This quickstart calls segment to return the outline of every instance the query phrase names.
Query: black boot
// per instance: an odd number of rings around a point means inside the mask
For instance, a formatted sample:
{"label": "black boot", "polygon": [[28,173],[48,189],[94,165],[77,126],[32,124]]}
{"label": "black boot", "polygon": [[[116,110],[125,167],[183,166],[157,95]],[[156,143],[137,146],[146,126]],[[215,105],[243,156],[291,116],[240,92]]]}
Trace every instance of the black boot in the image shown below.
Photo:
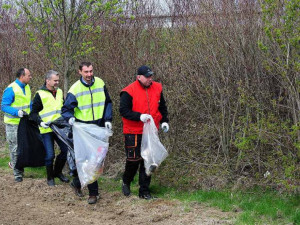
{"label": "black boot", "polygon": [[54,172],[54,177],[60,178],[59,179],[63,182],[68,183],[69,181],[69,179],[65,176],[62,174],[62,170],[65,164],[66,160],[60,160],[56,159],[55,163]]}
{"label": "black boot", "polygon": [[49,165],[51,166],[46,166],[47,176],[47,184],[50,186],[55,186],[54,178],[53,173],[53,165]]}

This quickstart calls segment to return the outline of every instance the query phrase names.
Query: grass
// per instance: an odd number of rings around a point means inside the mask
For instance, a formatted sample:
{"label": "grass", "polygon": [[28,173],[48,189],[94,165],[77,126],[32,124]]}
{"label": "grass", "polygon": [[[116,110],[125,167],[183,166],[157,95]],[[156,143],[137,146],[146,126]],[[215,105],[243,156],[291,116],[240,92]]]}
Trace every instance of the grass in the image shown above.
{"label": "grass", "polygon": [[[155,196],[166,199],[176,199],[186,203],[195,202],[204,203],[209,206],[218,208],[225,212],[238,212],[237,215],[236,224],[300,224],[300,195],[277,194],[277,192],[270,190],[263,190],[259,188],[249,191],[243,191],[231,192],[230,190],[216,191],[207,191],[199,190],[191,192],[187,192],[179,191],[173,188],[161,187],[154,179],[151,185],[151,191]],[[99,179],[100,188],[109,191],[121,191],[121,180],[108,179],[108,178],[103,177]],[[25,168],[25,177],[38,178],[45,178],[46,176],[45,167],[39,168]],[[0,168],[8,171],[12,170],[8,167],[9,157],[3,156],[0,157]],[[131,186],[133,195],[138,195],[138,186],[137,175]]]}
{"label": "grass", "polygon": [[[36,168],[25,168],[24,171],[24,177],[31,178],[41,178],[46,177],[46,172],[44,167],[38,167]],[[3,169],[8,172],[11,171],[11,168],[8,167],[8,163],[10,160],[11,159],[7,156],[0,158],[0,168]]]}
{"label": "grass", "polygon": [[178,199],[187,202],[194,202],[205,203],[210,206],[218,208],[226,212],[239,212],[237,219],[236,224],[300,224],[300,195],[278,194],[277,192],[270,190],[262,190],[260,187],[250,191],[239,191],[231,192],[230,190],[216,191],[207,191],[199,190],[191,192],[183,192],[168,188],[160,187],[154,183],[152,186],[152,191],[163,197],[171,199]]}
{"label": "grass", "polygon": [[[159,186],[155,180],[151,184],[151,191],[155,196],[166,199],[176,199],[186,203],[195,202],[204,203],[209,206],[218,208],[225,212],[237,212],[236,224],[284,224],[300,224],[300,195],[280,194],[271,190],[264,190],[259,188],[249,191],[239,191],[231,192],[230,190],[216,191],[207,191],[199,190],[191,192],[184,192],[171,188]],[[121,180],[117,181],[115,180],[102,178],[100,186],[104,189],[110,191],[120,191],[121,187]],[[137,175],[131,186],[133,195],[138,195],[138,186]]]}

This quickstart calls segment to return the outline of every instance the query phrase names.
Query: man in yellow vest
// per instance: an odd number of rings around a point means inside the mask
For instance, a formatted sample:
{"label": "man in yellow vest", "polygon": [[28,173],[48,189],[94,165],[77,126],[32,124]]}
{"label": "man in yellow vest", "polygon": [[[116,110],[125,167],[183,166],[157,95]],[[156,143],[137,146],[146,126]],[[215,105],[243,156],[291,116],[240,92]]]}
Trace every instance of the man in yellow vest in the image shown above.
{"label": "man in yellow vest", "polygon": [[[73,125],[75,120],[79,122],[91,124],[95,124],[99,126],[109,128],[107,129],[112,129],[112,102],[104,82],[102,79],[93,76],[93,65],[89,62],[82,62],[79,67],[79,73],[81,76],[79,80],[73,84],[68,93],[64,104],[62,108],[62,115],[69,124]],[[98,192],[98,182],[96,181],[93,183],[88,185],[89,194],[88,203],[90,204],[94,204],[97,202]],[[76,174],[70,186],[74,189],[76,195],[82,196],[81,185],[77,175]]]}
{"label": "man in yellow vest", "polygon": [[[45,83],[36,93],[34,97],[32,106],[32,110],[30,114],[31,118],[40,126],[40,131],[46,152],[45,163],[47,174],[47,183],[50,187],[55,185],[54,177],[58,177],[62,182],[69,182],[69,179],[63,175],[62,170],[66,162],[68,149],[67,145],[62,141],[56,135],[49,126],[49,123],[61,117],[61,109],[63,105],[63,94],[62,89],[58,88],[59,82],[59,74],[53,70],[49,70],[45,76]],[[54,139],[60,148],[60,154],[56,156],[55,164],[53,169],[53,163],[55,155],[54,148]]]}
{"label": "man in yellow vest", "polygon": [[16,183],[17,182],[22,182],[24,170],[18,170],[15,166],[17,159],[17,133],[18,127],[20,120],[24,115],[28,115],[30,113],[31,97],[31,92],[30,87],[28,84],[32,77],[30,71],[26,68],[22,68],[17,71],[16,75],[17,79],[6,88],[3,93],[1,105],[1,109],[4,113],[4,122],[6,125],[6,138],[9,146],[11,163]]}

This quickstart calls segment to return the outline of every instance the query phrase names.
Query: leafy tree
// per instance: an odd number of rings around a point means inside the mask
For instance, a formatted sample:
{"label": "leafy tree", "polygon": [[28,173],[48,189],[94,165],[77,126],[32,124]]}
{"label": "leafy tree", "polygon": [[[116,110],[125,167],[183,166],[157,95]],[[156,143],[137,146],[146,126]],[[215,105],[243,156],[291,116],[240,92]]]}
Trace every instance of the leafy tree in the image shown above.
{"label": "leafy tree", "polygon": [[280,75],[276,79],[280,81],[280,85],[287,91],[289,104],[293,118],[294,124],[300,123],[300,95],[299,97],[300,86],[299,78],[300,66],[300,0],[265,0],[261,3],[264,26],[264,30],[269,41],[265,43],[259,42],[260,48],[266,53],[267,59],[265,63],[266,69],[272,74],[276,74]]}
{"label": "leafy tree", "polygon": [[[300,69],[300,0],[263,0],[261,6],[262,6],[263,26],[267,39],[265,42],[259,42],[260,47],[266,55],[265,66],[266,70],[278,81],[284,94],[278,97],[278,102],[283,102],[288,110],[287,111],[288,116],[286,121],[289,122],[289,117],[291,117],[293,122],[292,123],[288,123],[290,132],[288,133],[294,145],[295,149],[291,148],[284,152],[279,147],[277,153],[276,153],[282,161],[281,163],[284,169],[284,174],[285,180],[282,181],[285,186],[291,188],[297,188],[291,181],[298,176],[299,178],[299,167],[296,166],[300,158],[300,102],[300,81],[299,77]],[[283,119],[280,123],[284,123]]]}
{"label": "leafy tree", "polygon": [[74,71],[74,66],[78,58],[89,55],[95,48],[92,43],[99,37],[101,32],[100,21],[105,18],[120,14],[122,10],[120,1],[116,0],[17,0],[18,16],[25,16],[26,33],[29,39],[34,45],[36,51],[46,52],[46,55],[51,61],[55,67],[64,76],[64,91],[67,92],[68,88],[70,74]]}

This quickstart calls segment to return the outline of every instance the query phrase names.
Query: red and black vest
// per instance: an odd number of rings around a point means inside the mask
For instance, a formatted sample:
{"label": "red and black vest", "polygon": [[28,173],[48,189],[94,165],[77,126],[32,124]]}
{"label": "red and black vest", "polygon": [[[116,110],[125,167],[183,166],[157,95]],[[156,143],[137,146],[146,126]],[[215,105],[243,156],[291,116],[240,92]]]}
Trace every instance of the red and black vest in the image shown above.
{"label": "red and black vest", "polygon": [[[152,116],[157,127],[159,130],[159,124],[162,118],[162,116],[158,109],[159,107],[160,100],[162,89],[162,85],[156,82],[152,82],[152,84],[150,87],[146,88],[141,85],[138,80],[137,80],[122,90],[128,93],[132,98],[132,111],[139,112],[142,114],[149,114]],[[129,120],[123,117],[122,116],[123,124],[123,134],[143,134],[143,125],[144,125],[142,121],[137,121]]]}

